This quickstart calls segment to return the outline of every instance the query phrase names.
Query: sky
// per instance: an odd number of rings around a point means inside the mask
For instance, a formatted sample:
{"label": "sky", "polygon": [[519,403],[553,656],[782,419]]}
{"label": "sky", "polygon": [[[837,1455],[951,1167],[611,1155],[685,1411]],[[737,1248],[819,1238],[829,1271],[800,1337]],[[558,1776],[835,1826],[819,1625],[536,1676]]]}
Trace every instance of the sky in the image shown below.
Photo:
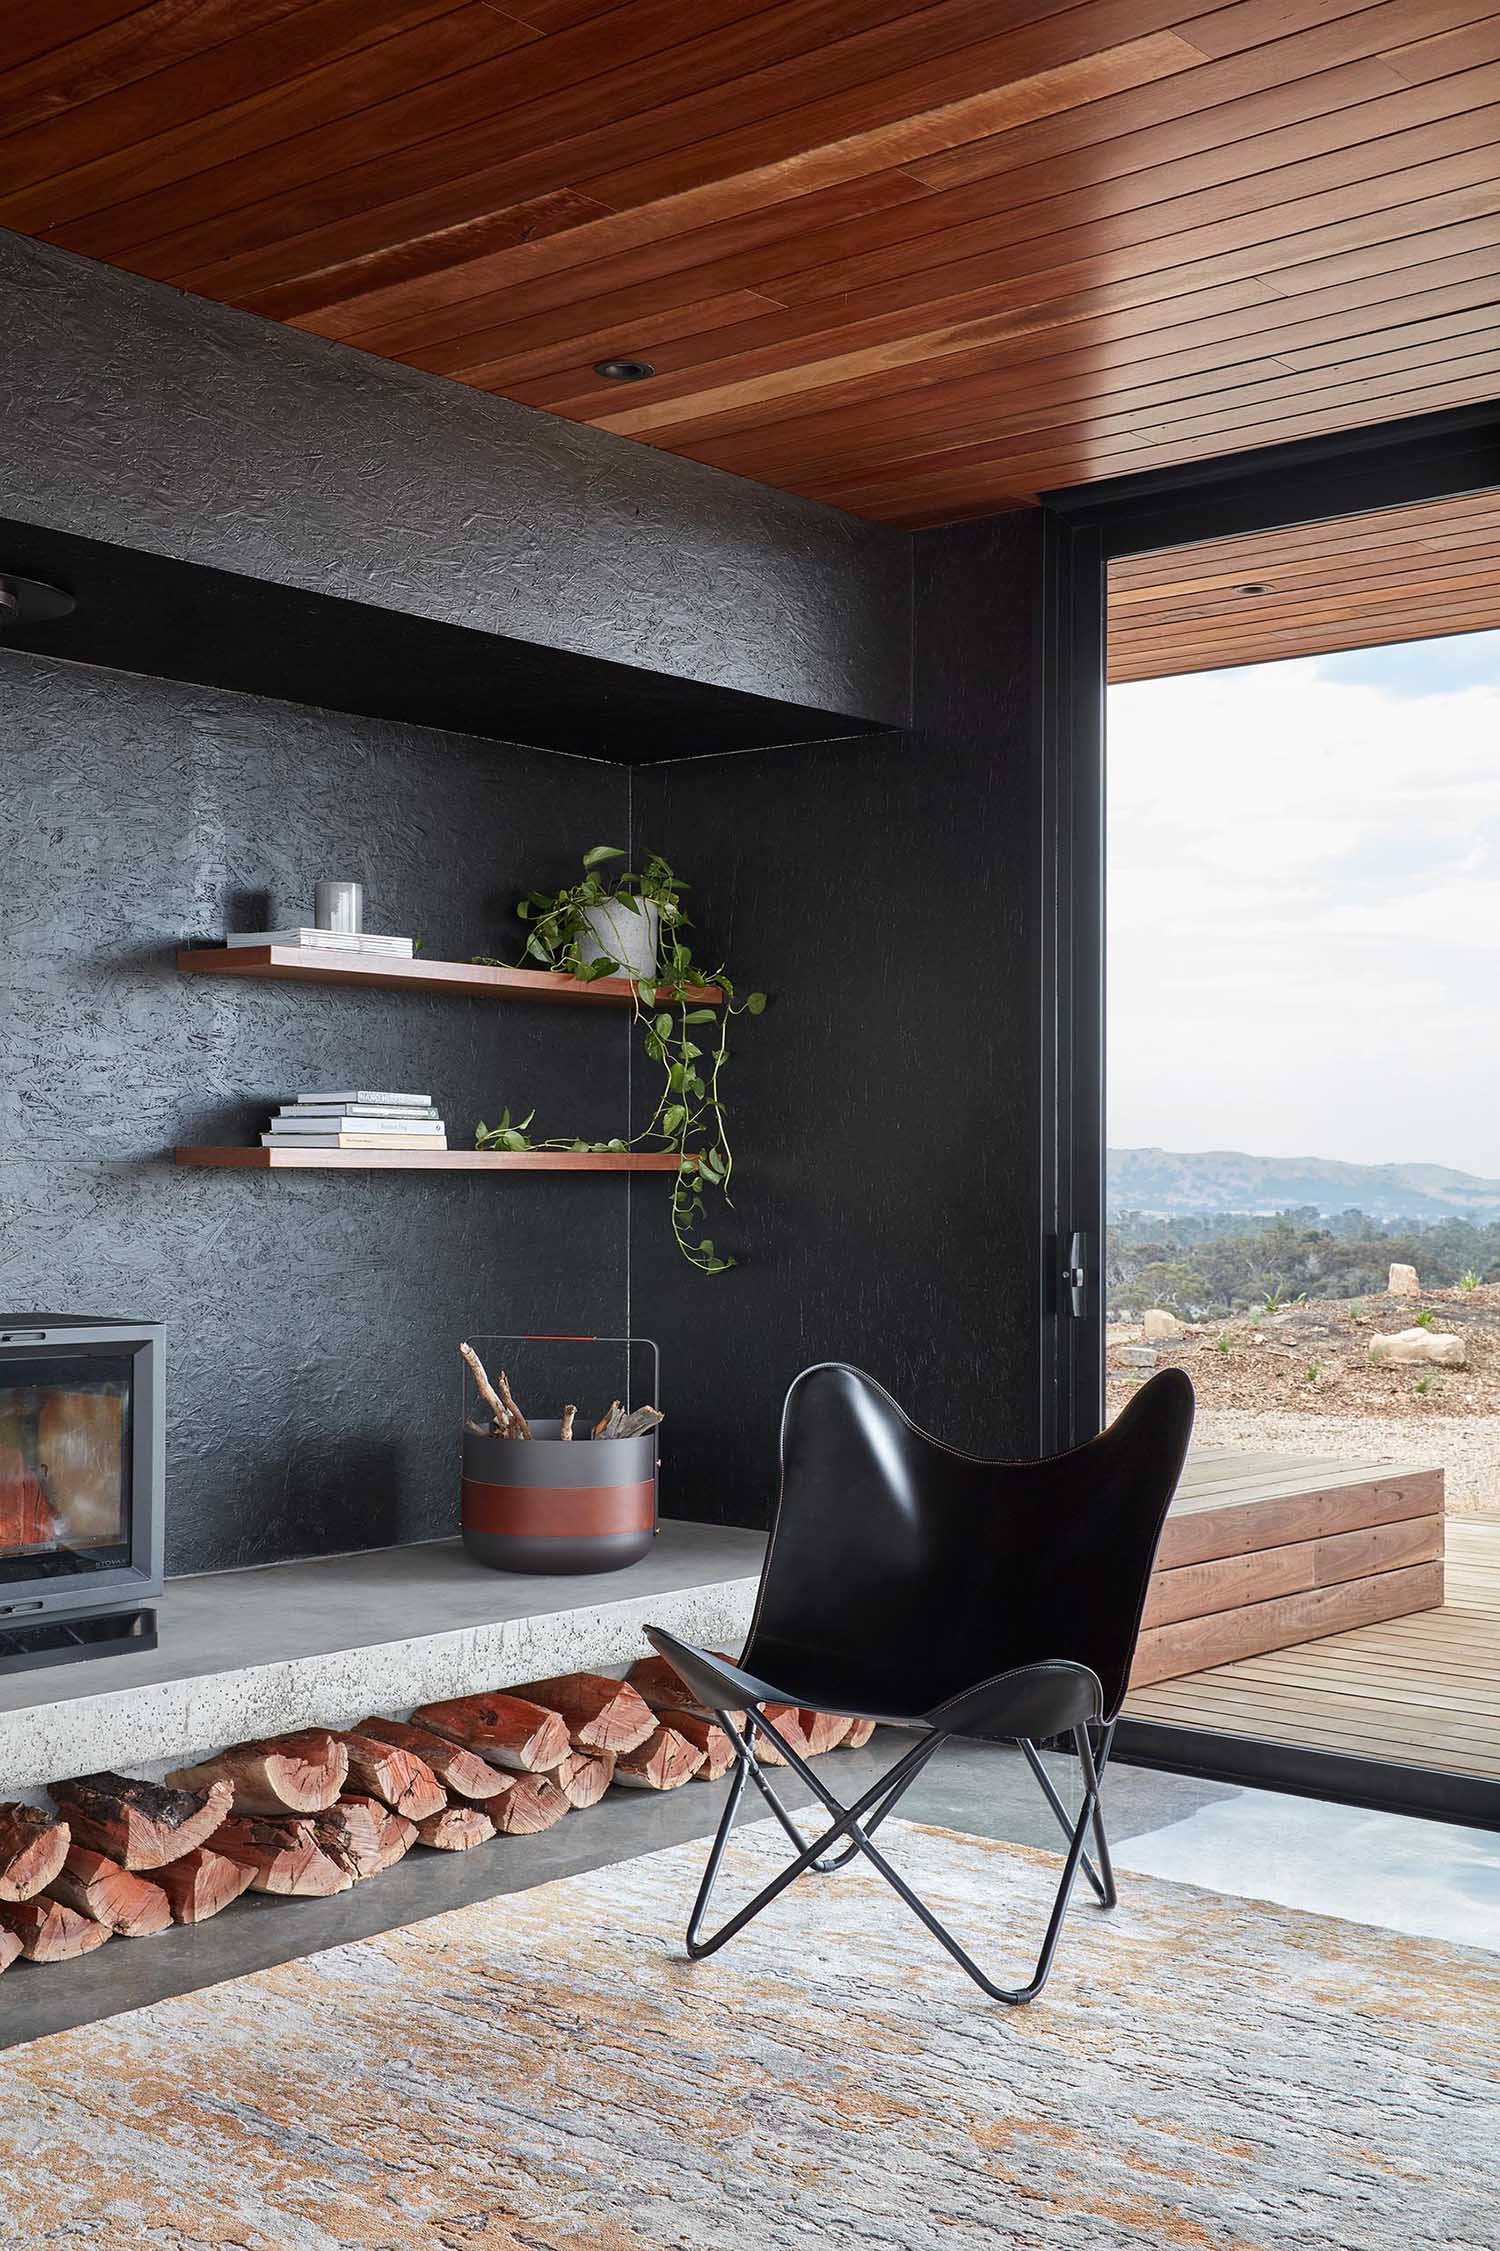
{"label": "sky", "polygon": [[1126,685],[1110,690],[1108,711],[1109,935],[1108,1143],[1330,1157],[1357,1162],[1432,1162],[1500,1178],[1500,631]]}

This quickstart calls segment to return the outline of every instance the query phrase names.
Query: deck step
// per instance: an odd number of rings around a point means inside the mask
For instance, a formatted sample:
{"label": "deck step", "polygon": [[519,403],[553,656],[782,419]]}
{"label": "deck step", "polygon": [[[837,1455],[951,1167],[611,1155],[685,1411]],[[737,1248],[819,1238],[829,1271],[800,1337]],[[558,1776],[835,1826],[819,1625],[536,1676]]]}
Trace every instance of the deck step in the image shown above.
{"label": "deck step", "polygon": [[1439,1605],[1443,1602],[1444,1476],[1442,1469],[1288,1458],[1219,1455],[1206,1468],[1191,1457],[1163,1534],[1131,1682],[1134,1689]]}

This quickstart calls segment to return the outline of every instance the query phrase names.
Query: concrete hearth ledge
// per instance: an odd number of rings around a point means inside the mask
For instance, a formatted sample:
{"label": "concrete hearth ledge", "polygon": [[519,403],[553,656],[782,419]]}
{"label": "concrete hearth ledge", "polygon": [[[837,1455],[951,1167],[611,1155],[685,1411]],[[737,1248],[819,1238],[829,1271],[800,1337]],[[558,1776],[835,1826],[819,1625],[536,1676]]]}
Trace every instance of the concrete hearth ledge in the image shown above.
{"label": "concrete hearth ledge", "polygon": [[422,1702],[577,1668],[619,1668],[641,1653],[647,1621],[712,1645],[737,1643],[747,1629],[764,1546],[759,1533],[667,1520],[649,1556],[625,1571],[589,1577],[520,1577],[491,1572],[470,1562],[456,1540],[172,1581],[159,1605],[160,1646],[155,1651],[0,1678],[0,1797],[32,1792],[50,1779],[112,1766],[149,1771],[231,1741],[306,1724],[346,1725],[372,1710],[399,1716]]}

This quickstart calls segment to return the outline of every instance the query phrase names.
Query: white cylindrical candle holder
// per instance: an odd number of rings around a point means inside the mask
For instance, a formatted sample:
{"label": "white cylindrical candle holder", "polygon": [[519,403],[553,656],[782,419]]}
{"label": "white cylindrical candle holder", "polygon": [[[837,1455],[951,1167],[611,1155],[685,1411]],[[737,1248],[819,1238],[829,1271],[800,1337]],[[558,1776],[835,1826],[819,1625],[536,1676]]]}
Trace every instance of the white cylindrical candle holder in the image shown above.
{"label": "white cylindrical candle holder", "polygon": [[362,930],[363,888],[361,882],[339,879],[322,879],[315,884],[315,925],[320,929],[352,935]]}

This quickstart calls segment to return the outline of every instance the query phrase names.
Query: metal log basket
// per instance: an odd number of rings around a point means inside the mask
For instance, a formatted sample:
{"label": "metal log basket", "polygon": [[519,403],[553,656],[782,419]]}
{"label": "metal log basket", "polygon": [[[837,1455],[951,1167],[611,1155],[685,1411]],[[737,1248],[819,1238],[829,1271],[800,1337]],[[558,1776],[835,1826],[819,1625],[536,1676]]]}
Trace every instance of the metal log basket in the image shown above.
{"label": "metal log basket", "polygon": [[[560,1419],[529,1416],[531,1440],[491,1437],[471,1427],[478,1403],[467,1369],[464,1376],[462,1455],[462,1538],[469,1556],[492,1569],[519,1573],[568,1575],[605,1572],[626,1567],[647,1554],[657,1530],[657,1431],[627,1438],[596,1439],[586,1435],[562,1440]],[[625,1405],[630,1405],[628,1376],[638,1347],[651,1357],[650,1404],[659,1403],[659,1353],[655,1341],[644,1337],[478,1336],[472,1342],[487,1362],[511,1347],[582,1345],[625,1350]]]}

